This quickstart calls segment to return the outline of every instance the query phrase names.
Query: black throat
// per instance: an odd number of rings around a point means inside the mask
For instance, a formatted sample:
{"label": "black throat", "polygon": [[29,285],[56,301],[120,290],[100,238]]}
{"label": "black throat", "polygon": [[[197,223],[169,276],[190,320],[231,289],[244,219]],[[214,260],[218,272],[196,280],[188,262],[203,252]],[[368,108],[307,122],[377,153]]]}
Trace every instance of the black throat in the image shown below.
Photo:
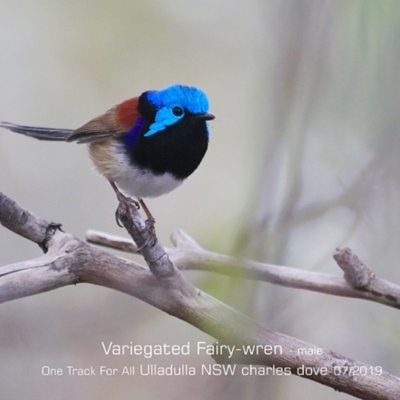
{"label": "black throat", "polygon": [[134,141],[130,140],[124,140],[125,147],[133,164],[141,168],[149,170],[155,174],[161,175],[167,172],[171,174],[178,179],[185,179],[194,172],[202,160],[207,150],[208,144],[208,130],[205,120],[187,112],[184,117],[176,123],[167,127],[163,130],[147,137],[144,136],[154,119],[156,111],[155,106],[147,101],[147,97],[143,94],[139,100],[139,111],[143,117],[143,121]]}

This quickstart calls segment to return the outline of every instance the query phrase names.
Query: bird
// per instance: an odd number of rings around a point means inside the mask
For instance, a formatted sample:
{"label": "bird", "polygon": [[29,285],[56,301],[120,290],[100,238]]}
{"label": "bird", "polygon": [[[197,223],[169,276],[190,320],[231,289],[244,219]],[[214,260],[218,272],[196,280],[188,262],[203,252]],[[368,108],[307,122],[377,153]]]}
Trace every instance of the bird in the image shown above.
{"label": "bird", "polygon": [[121,190],[125,195],[130,196],[138,209],[140,204],[148,219],[154,219],[143,199],[157,197],[168,193],[180,186],[186,178],[194,172],[201,162],[207,150],[209,141],[209,131],[208,122],[216,117],[209,112],[209,101],[206,93],[197,87],[178,84],[174,84],[159,90],[148,90],[135,97],[123,101],[75,130],[19,125],[7,122],[1,122],[0,127],[40,140],[72,142],[88,145],[90,157],[97,171],[107,179],[117,193]]}

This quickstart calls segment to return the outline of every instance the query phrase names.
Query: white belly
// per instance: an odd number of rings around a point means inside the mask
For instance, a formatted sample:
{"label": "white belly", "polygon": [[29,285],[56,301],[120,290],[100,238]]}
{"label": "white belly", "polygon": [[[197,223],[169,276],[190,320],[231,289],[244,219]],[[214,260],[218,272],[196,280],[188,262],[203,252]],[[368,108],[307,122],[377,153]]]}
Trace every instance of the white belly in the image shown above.
{"label": "white belly", "polygon": [[138,198],[138,199],[150,197],[156,197],[170,192],[182,184],[182,181],[177,179],[168,173],[161,175],[155,175],[147,170],[141,170],[128,167],[129,168],[122,169],[119,174],[115,177],[114,181],[121,190],[128,195]]}

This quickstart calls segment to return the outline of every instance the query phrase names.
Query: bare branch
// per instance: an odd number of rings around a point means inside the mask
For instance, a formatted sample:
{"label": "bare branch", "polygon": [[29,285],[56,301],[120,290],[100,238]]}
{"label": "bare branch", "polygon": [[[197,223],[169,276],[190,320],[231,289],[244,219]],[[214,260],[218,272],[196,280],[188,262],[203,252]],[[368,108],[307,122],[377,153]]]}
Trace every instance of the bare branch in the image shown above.
{"label": "bare branch", "polygon": [[[129,253],[140,253],[140,251],[132,239],[95,230],[88,230],[86,234],[86,238],[87,242],[122,251]],[[165,250],[168,252],[168,249]]]}
{"label": "bare branch", "polygon": [[[7,226],[12,230],[25,236],[38,243],[45,243],[45,255],[29,262],[16,264],[0,269],[0,302],[30,295],[74,283],[85,282],[112,288],[136,297],[166,312],[191,324],[222,342],[239,348],[245,346],[272,346],[279,351],[271,352],[258,352],[251,356],[241,358],[240,362],[288,369],[292,373],[321,383],[363,399],[394,399],[400,397],[400,379],[380,369],[350,359],[328,350],[322,349],[317,354],[306,349],[314,349],[313,345],[263,327],[242,314],[215,299],[191,285],[179,272],[161,276],[138,264],[112,255],[57,229],[47,227],[54,225],[28,213],[25,226],[31,226],[35,234],[31,236],[10,219]],[[166,255],[157,260],[151,250],[154,244],[158,243],[155,237],[151,237],[151,232],[143,232],[140,217],[134,215],[132,221],[138,219],[139,226],[135,226],[131,234],[138,240],[144,240],[141,251],[149,257],[153,263],[165,263]],[[122,202],[118,210],[120,220],[129,226],[129,216],[136,212],[127,204]],[[15,209],[16,215],[21,215],[22,209],[8,198],[0,193],[0,203],[7,207],[10,202]],[[167,262],[166,267],[154,264],[153,267],[165,271],[170,268]],[[5,213],[0,213],[1,222]],[[186,245],[191,242],[187,238]],[[303,373],[308,368],[308,374]]]}
{"label": "bare branch", "polygon": [[[171,259],[180,270],[190,269],[214,272],[226,275],[264,281],[283,286],[307,290],[339,296],[369,300],[396,308],[400,308],[400,287],[388,281],[378,278],[348,249],[338,251],[334,258],[345,271],[345,277],[298,269],[292,267],[280,266],[236,258],[207,251],[200,247],[194,240],[181,230],[177,230],[171,234],[171,240],[175,247],[166,250]],[[89,242],[133,253],[137,252],[137,246],[129,239],[97,231],[91,230],[87,232],[86,238]],[[358,281],[362,282],[366,281],[369,283],[359,286],[351,283],[349,276],[349,265],[353,265],[353,268],[360,267],[358,274],[354,271],[350,276],[359,276]],[[347,252],[351,252],[350,258]]]}
{"label": "bare branch", "polygon": [[48,239],[48,231],[61,226],[61,225],[48,222],[32,213],[28,210],[22,207],[12,200],[0,192],[0,224],[18,234],[32,241],[42,247],[46,247],[46,243]]}

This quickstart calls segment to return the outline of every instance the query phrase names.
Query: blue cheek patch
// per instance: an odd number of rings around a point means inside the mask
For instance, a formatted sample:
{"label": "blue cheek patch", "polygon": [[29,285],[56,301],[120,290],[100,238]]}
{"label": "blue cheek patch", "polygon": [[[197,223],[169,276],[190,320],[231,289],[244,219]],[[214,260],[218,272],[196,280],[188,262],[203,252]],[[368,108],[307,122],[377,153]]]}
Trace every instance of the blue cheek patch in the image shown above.
{"label": "blue cheek patch", "polygon": [[157,111],[155,118],[155,122],[154,123],[150,125],[149,129],[144,136],[147,137],[151,136],[163,130],[167,127],[175,123],[183,117],[183,115],[178,117],[173,114],[171,110],[171,109],[163,107]]}

